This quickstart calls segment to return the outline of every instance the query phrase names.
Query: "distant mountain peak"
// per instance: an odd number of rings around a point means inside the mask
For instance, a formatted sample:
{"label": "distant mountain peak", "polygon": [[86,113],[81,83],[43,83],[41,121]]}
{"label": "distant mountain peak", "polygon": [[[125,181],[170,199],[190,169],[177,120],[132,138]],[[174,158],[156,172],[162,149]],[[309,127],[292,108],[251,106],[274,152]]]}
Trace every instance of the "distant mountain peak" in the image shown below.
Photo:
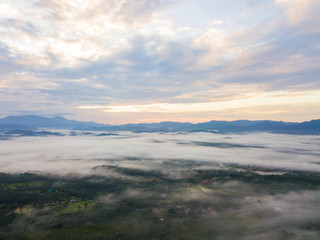
{"label": "distant mountain peak", "polygon": [[[9,129],[16,128],[18,124],[20,129],[21,128],[27,129],[48,128],[66,128],[70,129],[75,128],[81,128],[97,127],[97,126],[101,127],[103,125],[98,123],[90,122],[80,122],[82,121],[69,120],[61,116],[58,116],[50,118],[34,115],[25,115],[21,116],[10,116],[0,119],[0,128],[8,130]],[[9,127],[12,126],[12,128]]]}
{"label": "distant mountain peak", "polygon": [[291,133],[294,134],[320,134],[320,119],[313,120],[300,123],[285,122],[281,121],[261,120],[255,121],[247,120],[225,121],[220,120],[218,121],[214,120],[207,122],[194,124],[186,122],[176,122],[166,121],[158,123],[147,123],[132,124],[116,125],[100,124],[92,122],[85,122],[67,119],[61,116],[59,116],[48,118],[35,115],[27,115],[23,116],[9,116],[0,120],[0,130],[25,129],[31,129],[46,128],[83,130],[102,131],[121,131],[144,132],[203,132],[230,133],[253,132]]}
{"label": "distant mountain peak", "polygon": [[60,116],[56,116],[52,118],[56,119],[66,119],[64,117]]}

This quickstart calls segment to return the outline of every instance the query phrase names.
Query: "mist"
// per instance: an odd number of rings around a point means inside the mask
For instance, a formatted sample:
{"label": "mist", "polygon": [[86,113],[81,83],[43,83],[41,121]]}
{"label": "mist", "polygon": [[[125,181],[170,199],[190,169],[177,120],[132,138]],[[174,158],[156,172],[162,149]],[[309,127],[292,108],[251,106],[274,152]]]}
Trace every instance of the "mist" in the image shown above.
{"label": "mist", "polygon": [[1,187],[4,194],[0,196],[0,200],[9,208],[4,208],[1,222],[4,226],[0,232],[4,239],[16,239],[21,236],[37,239],[43,234],[49,237],[59,236],[63,239],[90,239],[94,236],[112,236],[116,233],[119,239],[221,239],[240,239],[244,240],[257,239],[319,239],[319,207],[320,137],[313,135],[291,135],[262,133],[248,134],[178,133],[144,133],[122,132],[86,135],[80,132],[72,133],[65,131],[64,136],[32,137],[13,137],[1,140],[0,159]]}
{"label": "mist", "polygon": [[122,132],[115,136],[80,136],[18,137],[1,141],[0,158],[0,171],[10,173],[32,171],[48,172],[58,174],[90,174],[92,168],[99,165],[112,164],[124,167],[133,167],[131,168],[166,170],[163,162],[172,161],[178,162],[187,161],[201,163],[201,167],[210,167],[234,164],[246,166],[255,166],[275,169],[312,171],[320,172],[320,137],[306,135],[302,136],[260,133],[256,134],[226,135],[206,133],[190,133],[186,134],[166,133],[140,133]]}

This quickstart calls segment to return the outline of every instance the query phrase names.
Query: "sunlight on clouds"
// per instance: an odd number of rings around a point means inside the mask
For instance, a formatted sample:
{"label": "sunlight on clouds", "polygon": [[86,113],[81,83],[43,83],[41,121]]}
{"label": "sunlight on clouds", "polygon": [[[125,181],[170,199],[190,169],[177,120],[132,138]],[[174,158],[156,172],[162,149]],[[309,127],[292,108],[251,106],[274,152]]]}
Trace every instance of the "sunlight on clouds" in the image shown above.
{"label": "sunlight on clouds", "polygon": [[285,59],[280,59],[277,61],[272,62],[268,68],[263,71],[266,73],[278,74],[281,73],[295,73],[295,72],[304,70],[309,69],[316,68],[318,67],[318,63],[320,60],[320,56],[304,56],[301,54],[294,54],[296,55],[289,56]]}
{"label": "sunlight on clouds", "polygon": [[265,90],[263,86],[255,85],[248,85],[244,87],[243,85],[239,84],[226,85],[222,84],[216,84],[206,89],[207,83],[203,81],[196,84],[193,88],[199,87],[201,90],[191,92],[183,93],[172,98],[177,102],[194,102],[192,103],[199,102],[209,102],[220,101],[218,102],[236,100],[247,98],[251,98],[263,94]]}
{"label": "sunlight on clouds", "polygon": [[[198,52],[197,55],[191,55],[187,58],[192,58],[191,63],[187,69],[190,70],[206,70],[211,67],[218,67],[226,65],[233,66],[237,63],[237,61],[243,62],[245,58],[253,54],[259,47],[254,40],[257,38],[261,37],[254,29],[246,27],[235,27],[232,23],[228,23],[222,28],[211,26],[205,29],[202,33],[197,35],[193,40],[192,47],[195,52]],[[263,45],[260,41],[259,45]]]}
{"label": "sunlight on clouds", "polygon": [[111,51],[100,46],[92,42],[81,39],[76,41],[63,41],[55,39],[48,39],[48,46],[51,51],[56,54],[55,55],[60,57],[60,59],[63,63],[67,62],[70,67],[75,66],[80,63],[78,62],[86,59],[89,61],[95,61],[102,57],[108,57],[112,55]]}
{"label": "sunlight on clouds", "polygon": [[211,24],[216,25],[220,25],[224,23],[224,21],[220,19],[213,19],[211,22]]}
{"label": "sunlight on clouds", "polygon": [[307,29],[312,32],[312,31],[316,32],[320,31],[319,22],[320,1],[318,0],[276,0],[275,3],[280,6],[285,8],[286,15],[287,15],[291,24],[298,24],[304,21],[310,20],[314,21],[310,29],[309,30],[310,26],[307,26]]}
{"label": "sunlight on clouds", "polygon": [[193,103],[165,103],[153,104],[139,105],[117,106],[100,105],[88,106],[78,106],[78,109],[99,109],[105,112],[157,112],[174,113],[195,112],[199,112],[218,111],[237,108],[241,108],[253,106],[258,106],[271,105],[279,103],[284,104],[311,103],[316,103],[320,101],[320,91],[316,91],[314,92],[308,92],[304,94],[298,95],[295,93],[275,92],[262,94],[255,97],[242,99],[238,100],[224,101],[211,102]]}
{"label": "sunlight on clouds", "polygon": [[[15,1],[10,4],[2,4],[2,9],[6,9],[6,14],[1,18],[6,19],[19,19],[23,22],[29,23],[33,27],[32,31],[38,32],[25,32],[20,25],[11,25],[11,29],[5,28],[6,34],[2,34],[2,42],[6,44],[15,54],[24,56],[26,58],[41,58],[41,61],[33,60],[32,65],[50,65],[53,67],[74,67],[88,61],[96,61],[102,58],[108,58],[113,55],[131,47],[128,38],[137,33],[133,30],[132,32],[131,25],[142,27],[142,29],[154,22],[152,19],[156,12],[165,5],[162,1],[155,1],[153,4],[148,1],[141,1],[137,3],[130,1],[109,1],[107,2],[99,0],[92,1],[82,0],[65,1],[53,0],[42,0],[24,9],[22,4],[17,1]],[[162,27],[161,34],[172,34],[173,31]],[[54,56],[55,61],[50,60],[50,56]],[[156,23],[157,27],[162,24]],[[25,65],[29,61],[24,61]],[[151,9],[144,8],[149,6]]]}
{"label": "sunlight on clouds", "polygon": [[147,112],[105,112],[104,109],[75,109],[82,120],[89,121],[95,120],[101,122],[112,124],[141,123],[151,123],[165,121],[188,122],[196,123],[203,122],[207,122],[213,120],[225,120],[230,121],[242,119],[259,120],[269,120],[295,122],[309,121],[312,119],[318,119],[320,115],[320,102],[310,103],[283,104],[279,102],[275,104],[248,106],[249,107],[232,108],[220,110],[212,110],[205,112]]}
{"label": "sunlight on clouds", "polygon": [[[72,112],[76,116],[89,120],[93,112],[100,114],[95,120],[103,122],[106,116],[112,116],[114,121],[139,121],[135,114],[141,119],[183,119],[183,114],[194,121],[207,119],[214,113],[227,119],[237,116],[255,118],[269,114],[278,115],[294,112],[294,106],[301,105],[293,119],[301,119],[302,107],[304,103],[307,109],[310,104],[319,103],[319,37],[317,33],[320,28],[317,20],[320,9],[320,1],[312,0],[232,1],[232,6],[228,3],[216,0],[208,1],[134,0],[30,0],[26,1],[14,0],[0,1],[2,12],[0,19],[0,83],[3,105],[9,104],[6,112],[24,113],[38,108],[45,114],[47,107],[36,102],[45,102],[50,104],[50,111],[58,114]],[[286,104],[287,107],[271,109],[278,104]],[[237,110],[244,112],[248,115],[241,115]],[[32,98],[32,104],[25,101]],[[131,113],[131,118],[125,118]]]}
{"label": "sunlight on clouds", "polygon": [[4,2],[0,2],[0,6],[1,12],[0,19],[2,20],[19,14],[19,13],[18,9],[15,8],[8,3]]}
{"label": "sunlight on clouds", "polygon": [[16,89],[22,91],[24,90],[22,89],[29,89],[27,90],[34,89],[40,89],[45,90],[58,88],[59,84],[55,82],[49,82],[41,78],[40,78],[29,72],[18,72],[16,73],[5,77],[4,79],[0,80],[0,87],[7,90],[12,89]]}
{"label": "sunlight on clouds", "polygon": [[194,45],[196,49],[202,49],[206,48],[208,49],[207,54],[197,61],[197,64],[199,67],[206,68],[213,65],[218,65],[223,59],[223,57],[227,55],[234,46],[234,44],[230,41],[230,37],[227,33],[222,30],[213,28],[204,33],[203,35],[198,38],[194,40]]}

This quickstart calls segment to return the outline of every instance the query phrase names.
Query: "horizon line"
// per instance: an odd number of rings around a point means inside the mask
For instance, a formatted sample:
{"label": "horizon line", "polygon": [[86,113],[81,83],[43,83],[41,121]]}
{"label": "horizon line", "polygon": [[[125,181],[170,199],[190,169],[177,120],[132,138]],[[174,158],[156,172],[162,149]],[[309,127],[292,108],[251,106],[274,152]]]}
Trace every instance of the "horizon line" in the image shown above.
{"label": "horizon line", "polygon": [[131,122],[116,124],[105,123],[97,122],[92,120],[86,121],[80,120],[70,119],[62,115],[48,116],[39,115],[31,114],[26,114],[24,115],[8,115],[4,117],[0,118],[0,120],[10,117],[23,117],[30,116],[44,118],[48,119],[61,118],[72,121],[85,122],[92,122],[96,124],[100,124],[116,126],[132,124],[156,124],[168,122],[175,123],[182,123],[197,124],[206,123],[214,121],[219,122],[226,122],[247,121],[255,122],[267,121],[274,122],[295,123],[299,123],[310,122],[316,120],[320,120],[320,118],[313,119],[305,121],[290,121],[276,120],[264,119],[254,120],[246,119],[226,120],[214,120],[214,119],[207,121],[199,122],[179,121],[175,121],[167,120],[156,122]]}

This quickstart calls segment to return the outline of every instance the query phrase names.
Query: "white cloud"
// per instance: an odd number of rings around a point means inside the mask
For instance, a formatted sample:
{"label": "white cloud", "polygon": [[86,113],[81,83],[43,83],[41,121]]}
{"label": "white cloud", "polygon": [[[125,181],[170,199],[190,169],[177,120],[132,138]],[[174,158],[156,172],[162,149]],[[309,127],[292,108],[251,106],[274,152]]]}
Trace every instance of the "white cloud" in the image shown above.
{"label": "white cloud", "polygon": [[[315,90],[319,88],[318,72],[319,52],[318,36],[312,33],[319,27],[317,15],[319,3],[313,0],[289,1],[283,0],[269,1],[245,1],[241,3],[234,1],[235,7],[230,9],[227,4],[214,4],[219,1],[198,1],[144,0],[140,1],[116,0],[32,0],[28,1],[10,0],[0,2],[0,8],[4,10],[0,17],[0,85],[2,89],[2,99],[19,102],[14,112],[25,111],[18,105],[29,109],[36,109],[36,95],[39,102],[51,102],[62,112],[86,112],[73,107],[107,104],[114,107],[98,113],[106,114],[130,111],[135,113],[139,112],[172,113],[187,111],[210,111],[232,105],[243,109],[245,102],[238,103],[233,101],[249,97],[242,93],[247,90],[252,97],[277,90],[303,91],[307,89]],[[65,111],[61,111],[61,102],[65,102]],[[31,99],[34,95],[34,101],[28,103],[25,99]],[[150,119],[155,117],[143,116],[142,119]],[[13,105],[5,111],[11,113]],[[254,107],[249,101],[247,107]],[[304,30],[308,35],[301,34]],[[264,98],[254,100],[264,101]],[[301,114],[296,114],[299,120]]]}
{"label": "white cloud", "polygon": [[[108,58],[126,49],[130,48],[129,38],[136,34],[136,29],[144,29],[149,31],[154,29],[147,29],[148,25],[153,24],[161,26],[163,21],[159,23],[155,23],[160,12],[168,5],[168,1],[126,1],[108,0],[110,1],[95,0],[91,1],[85,0],[74,0],[70,1],[54,0],[42,0],[36,3],[30,2],[26,7],[18,1],[4,3],[2,7],[8,11],[1,18],[12,23],[1,26],[2,30],[0,33],[2,43],[6,44],[13,54],[19,55],[26,59],[22,64],[33,66],[70,67],[75,67],[80,64]],[[22,24],[28,24],[33,27],[27,32]],[[161,30],[162,34],[165,34],[165,30]],[[54,55],[54,59],[49,58]],[[14,18],[14,22],[10,20]]]}
{"label": "white cloud", "polygon": [[121,113],[130,112],[152,112],[177,113],[200,112],[219,111],[224,110],[247,107],[258,106],[262,106],[273,105],[279,102],[283,104],[311,103],[318,103],[319,101],[320,91],[308,92],[297,96],[297,93],[281,92],[272,92],[250,97],[251,96],[243,97],[242,99],[221,101],[212,102],[192,103],[163,103],[155,104],[139,105],[117,106],[106,105],[106,106],[101,105],[85,106],[78,106],[79,109],[102,109],[106,112],[117,112]]}
{"label": "white cloud", "polygon": [[[180,161],[184,159],[191,161],[222,164],[229,164],[236,163],[242,165],[251,165],[272,168],[279,168],[297,170],[315,171],[320,172],[319,157],[318,136],[303,136],[295,137],[291,135],[277,134],[263,134],[227,135],[232,139],[225,139],[226,135],[206,133],[192,133],[184,135],[151,133],[144,133],[138,134],[122,132],[120,136],[97,137],[93,136],[35,137],[22,137],[1,141],[0,158],[0,169],[5,172],[15,172],[38,171],[49,172],[53,174],[68,174],[72,173],[81,174],[93,173],[91,169],[96,166],[109,164],[142,169],[163,169],[162,161],[173,160]],[[265,147],[256,149],[252,148],[218,148],[192,145],[192,141],[207,142],[226,142],[231,144],[252,145]],[[126,160],[128,157],[137,158],[137,161]],[[179,141],[188,144],[178,144]]]}
{"label": "white cloud", "polygon": [[210,22],[214,25],[220,25],[224,23],[224,21],[220,19],[214,19]]}
{"label": "white cloud", "polygon": [[299,24],[303,22],[309,22],[308,26],[304,25],[303,28],[307,28],[302,31],[316,32],[320,31],[319,20],[320,5],[320,1],[316,0],[275,0],[275,3],[280,6],[284,8],[287,16],[291,24]]}

